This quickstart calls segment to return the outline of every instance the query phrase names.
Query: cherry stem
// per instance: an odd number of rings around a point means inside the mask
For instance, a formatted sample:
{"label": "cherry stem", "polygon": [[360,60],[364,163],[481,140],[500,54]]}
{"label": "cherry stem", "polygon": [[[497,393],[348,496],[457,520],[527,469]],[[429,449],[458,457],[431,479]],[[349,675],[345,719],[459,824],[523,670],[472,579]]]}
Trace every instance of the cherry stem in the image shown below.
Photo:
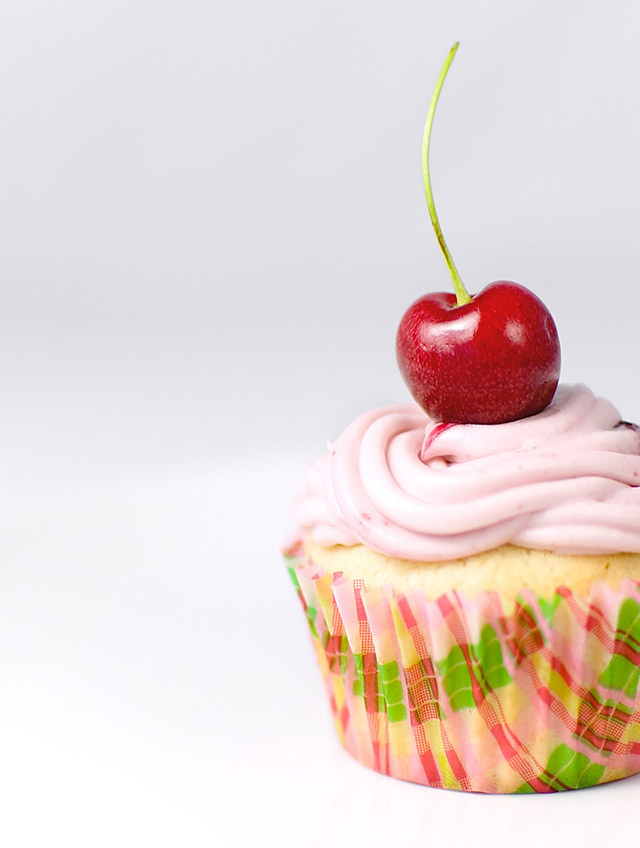
{"label": "cherry stem", "polygon": [[424,185],[427,203],[432,224],[438,241],[451,275],[458,305],[463,305],[471,301],[471,297],[466,290],[447,245],[438,220],[431,184],[429,165],[429,159],[431,132],[436,109],[441,91],[448,71],[459,46],[459,42],[456,42],[449,52],[438,77],[428,110],[424,131],[422,149],[422,168]]}

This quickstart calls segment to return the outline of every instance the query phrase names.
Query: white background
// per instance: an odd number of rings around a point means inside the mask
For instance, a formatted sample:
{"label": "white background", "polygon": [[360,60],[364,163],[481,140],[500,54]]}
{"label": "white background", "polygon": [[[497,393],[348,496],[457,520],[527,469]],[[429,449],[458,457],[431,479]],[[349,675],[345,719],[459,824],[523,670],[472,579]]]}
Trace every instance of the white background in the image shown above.
{"label": "white background", "polygon": [[632,837],[640,780],[554,797],[487,798],[432,791],[374,775],[347,759],[334,737],[301,613],[278,558],[292,492],[306,464],[359,410],[407,396],[393,360],[394,331],[404,310],[421,293],[450,286],[425,207],[419,162],[423,122],[436,75],[452,42],[462,41],[438,108],[432,148],[433,181],[441,222],[461,274],[471,292],[496,279],[514,279],[537,291],[556,318],[563,347],[563,381],[586,383],[615,402],[628,420],[640,420],[639,361],[640,8],[634,0],[616,2],[342,2],[5,0],[0,7],[0,469],[0,841],[7,845],[347,845],[474,839],[516,832],[520,844],[561,844],[582,829],[584,844]]}

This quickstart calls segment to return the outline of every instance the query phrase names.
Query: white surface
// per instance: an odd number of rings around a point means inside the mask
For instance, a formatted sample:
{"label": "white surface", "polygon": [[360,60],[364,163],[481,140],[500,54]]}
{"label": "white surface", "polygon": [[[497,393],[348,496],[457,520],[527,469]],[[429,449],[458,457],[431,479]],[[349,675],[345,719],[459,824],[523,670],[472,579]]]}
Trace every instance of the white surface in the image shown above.
{"label": "white surface", "polygon": [[0,11],[0,552],[0,843],[8,846],[315,845],[487,842],[482,833],[516,836],[520,844],[566,844],[580,830],[582,844],[632,840],[639,781],[550,798],[481,798],[426,790],[371,774],[344,755],[334,737],[303,619],[277,554],[292,491],[305,464],[361,409],[408,397],[395,367],[393,341],[398,319],[415,296],[450,285],[428,221],[421,184],[420,147],[425,110],[441,63],[454,39],[462,44],[441,99],[431,148],[434,188],[445,235],[470,290],[503,276],[530,286],[547,302],[560,328],[566,381],[583,381],[612,399],[628,419],[640,420],[637,250],[640,8],[636,0],[538,3],[413,0],[404,3],[211,0],[5,0]]}
{"label": "white surface", "polygon": [[275,457],[263,462],[205,469],[200,474],[128,486],[12,516],[3,521],[0,626],[2,696],[0,700],[0,839],[9,846],[71,845],[290,846],[429,844],[442,839],[448,844],[495,845],[517,836],[519,845],[566,845],[580,831],[582,845],[602,844],[614,830],[618,845],[634,838],[640,777],[596,789],[553,796],[486,797],[431,790],[383,777],[356,764],[341,749],[332,727],[303,614],[277,554],[277,528],[285,508],[283,493],[298,474],[297,460]]}

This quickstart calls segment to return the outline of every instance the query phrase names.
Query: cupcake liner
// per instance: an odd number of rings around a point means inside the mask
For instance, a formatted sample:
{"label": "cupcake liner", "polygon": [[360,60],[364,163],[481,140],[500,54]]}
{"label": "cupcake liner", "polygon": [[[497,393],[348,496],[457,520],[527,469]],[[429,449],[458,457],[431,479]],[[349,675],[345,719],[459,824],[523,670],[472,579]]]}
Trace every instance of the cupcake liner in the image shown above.
{"label": "cupcake liner", "polygon": [[401,594],[391,586],[367,588],[364,580],[348,580],[341,573],[327,574],[304,554],[301,542],[286,552],[286,563],[305,612],[339,738],[346,750],[361,763],[382,773],[429,786],[488,793],[533,793],[582,788],[640,773],[640,584],[628,579],[617,589],[596,581],[586,598],[560,586],[552,598],[542,598],[523,588],[512,611],[505,611],[498,592],[485,592],[472,599],[455,590],[430,601],[419,590]]}

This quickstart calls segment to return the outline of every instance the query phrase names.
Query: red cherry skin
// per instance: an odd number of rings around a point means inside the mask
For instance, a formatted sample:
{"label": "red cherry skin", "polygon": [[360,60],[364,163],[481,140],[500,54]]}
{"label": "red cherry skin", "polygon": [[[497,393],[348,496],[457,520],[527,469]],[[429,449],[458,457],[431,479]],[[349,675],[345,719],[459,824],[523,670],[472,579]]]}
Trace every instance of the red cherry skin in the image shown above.
{"label": "red cherry skin", "polygon": [[560,346],[556,326],[548,310],[539,298],[528,289],[514,282],[500,281],[490,284],[466,304],[458,306],[454,294],[430,293],[418,299],[405,313],[398,328],[396,346],[399,367],[413,397],[434,421],[452,423],[495,424],[520,419],[540,412],[552,401],[560,374]]}

